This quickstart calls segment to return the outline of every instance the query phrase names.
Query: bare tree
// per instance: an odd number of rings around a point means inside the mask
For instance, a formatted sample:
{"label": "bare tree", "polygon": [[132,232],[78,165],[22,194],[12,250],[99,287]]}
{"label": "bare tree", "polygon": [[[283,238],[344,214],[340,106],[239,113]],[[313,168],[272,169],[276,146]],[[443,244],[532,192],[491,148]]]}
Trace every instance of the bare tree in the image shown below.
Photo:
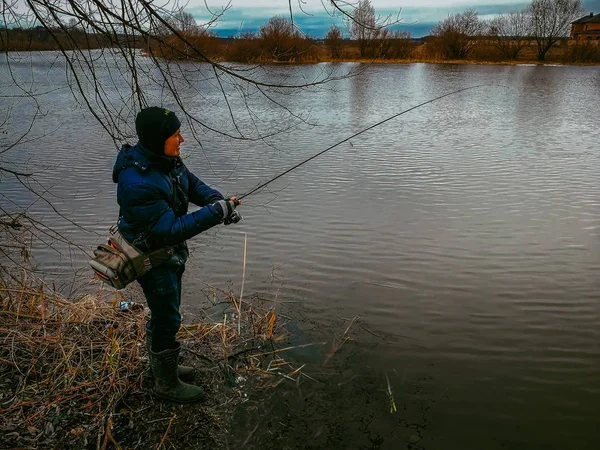
{"label": "bare tree", "polygon": [[371,46],[372,48],[373,56],[379,58],[391,58],[391,48],[393,36],[393,31],[388,28],[384,28],[379,30],[378,30],[376,38],[373,42]]}
{"label": "bare tree", "polygon": [[[255,126],[258,118],[248,110],[250,105],[242,101],[246,108],[231,108],[232,95],[251,96],[253,91],[279,108],[283,105],[271,95],[274,91],[319,85],[336,78],[324,71],[321,76],[307,83],[292,83],[282,84],[266,82],[263,77],[238,67],[222,63],[194,46],[191,38],[181,30],[188,29],[197,30],[189,16],[172,2],[153,0],[141,0],[134,2],[123,0],[25,0],[28,7],[29,20],[44,28],[65,59],[77,100],[85,106],[117,143],[132,136],[132,119],[136,111],[154,101],[149,94],[157,90],[182,112],[191,129],[192,136],[201,144],[200,139],[204,132],[214,132],[232,139],[262,139],[269,135],[289,129],[290,123],[283,121],[281,129],[264,131]],[[215,122],[212,114],[193,113],[188,109],[186,99],[193,95],[188,89],[198,89],[195,79],[209,77],[218,85],[234,85],[240,88],[222,93],[223,104],[230,113],[229,127]],[[112,52],[103,51],[99,54],[90,54],[87,49],[73,40],[63,22],[56,18],[76,19],[86,34],[86,39],[100,39]],[[113,88],[113,78],[107,79],[97,72],[112,65],[115,57],[123,60],[119,65],[120,79],[128,83],[127,90],[118,90],[122,95],[118,102],[107,100],[106,91]],[[166,52],[156,53],[157,48],[168,49],[170,58],[186,58],[192,62],[208,64],[212,71],[207,72],[204,66],[184,68],[160,57]],[[208,30],[227,10],[228,6],[221,10],[212,12],[212,18],[200,27]],[[139,59],[139,49],[147,50],[149,59]],[[302,117],[292,113],[289,117],[294,122]],[[68,53],[66,42],[75,50]],[[245,128],[240,126],[243,121],[251,125]]]}
{"label": "bare tree", "polygon": [[350,35],[357,43],[359,48],[360,56],[364,57],[376,38],[380,28],[377,24],[374,7],[371,4],[370,0],[360,0],[354,10],[352,17],[353,19],[350,23]]}
{"label": "bare tree", "polygon": [[[194,42],[198,34],[203,35],[228,9],[211,10],[211,20],[199,25],[173,1],[141,0],[134,2],[123,0],[13,0],[2,3],[0,10],[0,43],[3,50],[3,85],[0,90],[6,112],[11,102],[31,102],[31,126],[17,137],[10,126],[10,110],[0,132],[0,183],[12,183],[38,204],[44,202],[50,210],[69,222],[69,229],[80,227],[53,206],[51,187],[37,182],[35,171],[40,168],[15,166],[9,154],[15,155],[19,147],[41,137],[35,128],[36,118],[46,114],[44,103],[36,100],[41,94],[34,82],[17,77],[15,69],[29,54],[10,54],[12,36],[33,37],[50,49],[58,50],[57,62],[66,67],[66,79],[75,103],[93,117],[118,148],[123,143],[135,139],[133,120],[137,111],[151,104],[165,104],[178,110],[190,137],[202,149],[204,140],[217,136],[231,140],[268,140],[271,136],[284,132],[306,120],[308,113],[294,111],[289,105],[292,97],[279,95],[293,89],[317,86],[346,75],[333,75],[339,68],[325,68],[310,81],[270,81],[265,75],[269,68],[254,71],[220,62]],[[22,231],[28,228],[46,246],[69,246],[63,250],[71,251],[72,243],[30,212],[29,205],[15,202],[15,195],[9,196],[7,191],[0,189],[0,251],[15,264],[19,262],[16,256],[25,249]],[[254,105],[268,103],[282,112],[281,120],[274,124],[260,121],[266,114]],[[217,107],[230,114],[228,120],[218,119],[212,111]],[[208,85],[222,96],[208,99],[204,90]],[[172,60],[186,58],[189,62],[183,65]],[[18,27],[29,32],[19,34]],[[5,251],[12,245],[14,252]],[[20,119],[22,128],[24,121],[22,113]],[[209,157],[206,166],[211,169]],[[168,53],[169,59],[161,57]]]}
{"label": "bare tree", "polygon": [[186,35],[191,35],[202,32],[202,28],[197,24],[193,16],[182,9],[175,14],[171,17],[169,21],[172,25],[174,29]]}
{"label": "bare tree", "polygon": [[[229,140],[264,141],[305,121],[309,113],[291,109],[292,96],[280,95],[294,90],[322,86],[326,83],[349,75],[344,68],[321,67],[310,80],[282,81],[264,75],[270,69],[264,66],[259,70],[224,63],[197,40],[198,36],[210,36],[210,29],[227,11],[230,5],[216,10],[206,6],[211,18],[200,25],[173,0],[6,0],[0,9],[0,44],[5,53],[5,73],[11,76],[15,58],[9,54],[12,44],[9,31],[20,28],[28,33],[15,33],[31,43],[31,37],[44,45],[40,48],[58,50],[57,62],[66,66],[66,79],[74,100],[87,116],[91,115],[113,141],[115,148],[136,138],[133,124],[136,111],[152,104],[164,104],[178,110],[192,140],[203,150],[203,140],[217,137]],[[10,179],[32,193],[37,202],[46,202],[53,209],[49,187],[36,182],[34,171],[11,166],[9,151],[25,144],[34,135],[26,130],[24,136],[4,135],[0,150],[0,178]],[[27,205],[17,205],[1,193],[0,198],[0,232],[14,233],[29,224],[38,238],[46,239],[49,246],[59,242],[70,246],[68,241],[28,214]],[[45,114],[44,107],[36,102],[36,85],[13,76],[10,94],[31,100],[34,104],[31,123],[36,123],[35,116]],[[352,3],[334,1],[326,4],[348,18],[353,10]],[[294,22],[290,3],[290,21],[296,41],[296,52],[306,52],[298,43],[309,43],[309,39],[298,39],[298,28]],[[265,112],[264,102],[282,111],[281,119],[274,123],[269,118],[272,111]],[[218,107],[230,115],[224,120],[213,112]],[[206,96],[206,86],[216,90],[220,97]],[[186,64],[180,64],[176,59],[187,59]],[[211,171],[210,159],[206,156],[207,166]]]}
{"label": "bare tree", "polygon": [[549,50],[558,42],[560,38],[568,36],[570,29],[570,24],[580,16],[584,14],[584,10],[581,0],[533,0],[529,6],[527,11],[531,18],[532,35],[536,41],[537,45],[537,60],[544,61]]}
{"label": "bare tree", "polygon": [[387,28],[384,28],[379,30],[378,36],[374,44],[375,56],[386,59],[405,59],[411,54],[416,44],[412,40],[411,35],[409,32],[398,30],[391,30]]}
{"label": "bare tree", "polygon": [[[388,38],[393,34],[388,28],[403,21],[400,16],[401,10],[398,13],[394,20],[391,15],[385,16],[376,16],[374,8],[369,0],[358,0],[358,3],[345,3],[348,5],[354,5],[354,9],[350,15],[345,12],[351,38],[355,40],[358,45],[361,57],[369,56],[374,57],[381,57],[387,51],[383,47],[388,45]],[[330,2],[338,7],[337,4],[342,2]]]}
{"label": "bare tree", "polygon": [[258,35],[262,41],[262,45],[265,51],[273,60],[280,61],[287,61],[291,59],[295,56],[295,47],[297,35],[292,22],[284,17],[278,16],[271,18],[264,24],[260,28]]}
{"label": "bare tree", "polygon": [[333,25],[328,31],[325,37],[325,44],[330,51],[331,57],[335,59],[340,57],[342,53],[343,43],[343,34],[341,28],[335,25]]}
{"label": "bare tree", "polygon": [[[35,110],[30,122],[18,124],[23,131],[17,133],[13,133],[13,107],[3,112],[4,117],[0,125],[0,183],[8,184],[7,191],[0,193],[0,280],[5,274],[6,267],[34,269],[29,260],[31,256],[30,251],[34,237],[37,243],[61,253],[59,246],[75,247],[84,250],[70,239],[31,214],[29,210],[32,205],[38,203],[45,203],[51,211],[76,228],[81,228],[58,210],[54,206],[49,200],[49,187],[37,180],[34,173],[22,162],[15,162],[9,155],[25,145],[36,145],[42,139],[46,137],[46,133],[35,135],[32,131],[41,113],[37,98],[49,92],[27,92],[20,95],[11,95],[7,97],[18,99],[22,107],[26,103],[34,104]],[[21,197],[33,198],[29,204],[23,202]],[[20,195],[10,195],[9,191],[18,192]]]}
{"label": "bare tree", "polygon": [[410,32],[397,30],[392,33],[390,40],[390,57],[395,58],[401,59],[405,59],[409,57],[413,51],[416,46],[412,39]]}
{"label": "bare tree", "polygon": [[504,58],[515,61],[528,41],[531,31],[530,25],[531,21],[527,11],[512,11],[507,14],[496,17],[489,22],[488,27],[488,33],[494,40],[496,46]]}
{"label": "bare tree", "polygon": [[443,55],[451,59],[462,59],[468,56],[474,44],[474,39],[480,35],[483,29],[483,25],[474,9],[469,9],[462,13],[453,14],[437,24],[432,30],[432,35],[436,36],[439,45]]}
{"label": "bare tree", "polygon": [[228,46],[226,58],[231,61],[246,62],[255,62],[260,60],[261,50],[260,45],[261,41],[255,33],[251,32],[243,32],[236,36],[233,45]]}
{"label": "bare tree", "polygon": [[[154,43],[157,54],[177,59],[191,59],[195,54],[192,50],[192,47],[200,51],[204,54],[212,58],[218,51],[218,45],[216,41],[217,35],[211,31],[208,27],[199,25],[191,14],[181,9],[171,15],[165,15],[165,24],[160,24],[157,29],[157,33],[162,37],[163,42]],[[182,41],[170,31],[175,30],[186,39]],[[176,54],[172,50],[177,50]]]}
{"label": "bare tree", "polygon": [[77,19],[73,18],[70,18],[68,22],[68,27],[70,30],[74,30],[77,28],[78,24],[78,23]]}

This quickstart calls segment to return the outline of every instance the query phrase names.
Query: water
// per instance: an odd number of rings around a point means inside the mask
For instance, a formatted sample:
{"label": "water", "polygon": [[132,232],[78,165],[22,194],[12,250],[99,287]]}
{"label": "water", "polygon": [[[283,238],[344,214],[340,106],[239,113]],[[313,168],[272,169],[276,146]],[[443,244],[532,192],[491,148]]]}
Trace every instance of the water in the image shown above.
{"label": "water", "polygon": [[[244,202],[242,224],[209,232],[190,241],[193,254],[185,274],[184,307],[190,314],[209,303],[201,292],[208,284],[240,291],[244,232],[248,237],[245,292],[297,302],[285,309],[295,343],[328,341],[327,347],[299,351],[292,355],[318,383],[305,379],[299,387],[283,384],[274,394],[260,393],[254,416],[241,409],[237,418],[241,443],[267,411],[270,419],[261,424],[249,447],[262,448],[571,448],[598,448],[598,404],[600,400],[600,281],[599,147],[600,77],[596,67],[470,66],[413,64],[371,66],[360,75],[322,88],[279,97],[296,112],[310,113],[309,122],[264,141],[242,142],[204,134],[202,152],[188,140],[183,151],[187,166],[208,183],[230,194],[239,194],[334,143],[400,111],[447,92],[473,85],[488,84],[418,109],[358,137],[284,177]],[[85,232],[60,219],[54,223],[61,233],[90,249],[116,217],[115,187],[109,179],[116,147],[65,88],[39,98],[49,113],[35,124],[34,133],[48,135],[3,155],[3,161],[21,162],[28,169],[46,168],[37,178],[45,186],[51,186],[56,207],[84,228]],[[213,84],[207,83],[205,97],[190,100],[191,108],[209,122],[232,128],[226,110]],[[46,59],[16,67],[22,75],[38,77],[39,89],[64,86],[64,68]],[[38,247],[36,257],[50,277],[85,266],[86,258],[75,251],[53,259],[50,252]],[[265,131],[286,125],[281,112],[265,99],[251,99]],[[325,66],[294,66],[274,68],[269,77],[310,76]],[[352,339],[323,365],[334,336],[340,336],[356,315],[361,318],[348,331]],[[1,193],[21,203],[32,200],[16,185],[3,177]],[[23,128],[28,108],[14,107],[11,127]],[[46,203],[38,200],[29,211],[53,220]],[[389,413],[386,375],[394,392],[398,412]],[[5,64],[2,68],[2,88],[9,85]],[[16,100],[2,98],[3,107]]]}

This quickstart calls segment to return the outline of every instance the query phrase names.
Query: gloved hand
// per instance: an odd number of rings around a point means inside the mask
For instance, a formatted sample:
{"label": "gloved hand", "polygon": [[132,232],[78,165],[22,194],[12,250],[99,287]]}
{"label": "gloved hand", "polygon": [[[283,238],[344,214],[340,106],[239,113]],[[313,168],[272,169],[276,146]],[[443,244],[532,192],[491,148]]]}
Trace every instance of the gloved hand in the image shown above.
{"label": "gloved hand", "polygon": [[215,209],[219,212],[221,216],[221,220],[224,221],[231,217],[234,212],[236,207],[241,204],[241,200],[237,200],[236,197],[232,197],[229,199],[225,199],[217,201],[212,204]]}
{"label": "gloved hand", "polygon": [[231,215],[224,220],[224,225],[228,225],[237,223],[243,219],[242,215],[236,210],[234,210]]}

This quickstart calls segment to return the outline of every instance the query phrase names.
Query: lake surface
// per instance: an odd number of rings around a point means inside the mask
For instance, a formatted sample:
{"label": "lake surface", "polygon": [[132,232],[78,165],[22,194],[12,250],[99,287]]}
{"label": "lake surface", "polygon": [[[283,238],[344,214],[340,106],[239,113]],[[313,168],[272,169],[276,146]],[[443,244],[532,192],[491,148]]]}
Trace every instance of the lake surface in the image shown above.
{"label": "lake surface", "polygon": [[[186,165],[206,182],[229,194],[241,194],[310,156],[383,119],[435,97],[468,86],[485,85],[419,108],[342,144],[244,200],[242,224],[208,232],[190,241],[193,252],[185,275],[183,303],[190,316],[210,304],[202,292],[208,284],[240,292],[244,234],[248,237],[244,292],[291,302],[282,309],[290,318],[291,337],[297,344],[327,341],[327,346],[299,350],[292,355],[305,372],[320,381],[282,384],[276,392],[259,394],[251,402],[255,416],[239,413],[238,437],[242,443],[264,413],[273,418],[260,426],[248,448],[433,449],[599,449],[600,403],[600,195],[597,188],[600,169],[600,70],[595,67],[413,65],[365,66],[359,75],[323,86],[277,97],[296,113],[309,114],[307,122],[262,141],[238,141],[210,134],[202,135],[202,150],[190,139],[182,146]],[[46,115],[37,119],[32,133],[41,138],[4,153],[3,160],[40,173],[36,180],[51,190],[55,206],[84,229],[55,218],[46,203],[37,200],[28,210],[52,222],[63,234],[88,249],[100,240],[117,215],[111,172],[117,148],[66,87],[64,63],[46,54],[11,65],[17,76],[34,80],[39,91],[61,88],[37,99]],[[33,254],[47,275],[68,286],[73,269],[87,270],[85,254],[58,246],[62,257],[38,244]],[[232,127],[227,108],[215,83],[205,82],[204,97],[187,99],[190,109],[214,126]],[[261,77],[311,79],[318,70],[357,68],[352,64],[276,67]],[[285,114],[266,99],[251,98],[263,132],[285,126]],[[26,129],[31,108],[27,100],[2,97],[3,112],[13,106],[8,135]],[[1,195],[23,205],[33,199],[8,178],[1,178]],[[349,328],[350,341],[324,364],[333,339],[341,336],[356,315],[361,319]],[[5,61],[0,69],[3,94],[13,93]],[[390,414],[386,380],[393,390],[398,411]]]}

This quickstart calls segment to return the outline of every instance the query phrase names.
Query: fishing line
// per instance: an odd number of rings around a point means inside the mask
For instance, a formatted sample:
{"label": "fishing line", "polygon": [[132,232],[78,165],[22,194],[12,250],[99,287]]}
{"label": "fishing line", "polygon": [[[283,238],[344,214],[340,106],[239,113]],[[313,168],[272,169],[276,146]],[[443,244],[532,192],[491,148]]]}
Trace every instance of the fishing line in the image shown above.
{"label": "fishing line", "polygon": [[389,121],[402,115],[433,102],[464,91],[490,85],[477,85],[464,88],[445,94],[422,103],[391,116],[354,134],[316,154],[290,168],[278,175],[256,187],[243,195],[236,197],[240,200],[260,190],[281,177],[332,149],[364,133]]}

